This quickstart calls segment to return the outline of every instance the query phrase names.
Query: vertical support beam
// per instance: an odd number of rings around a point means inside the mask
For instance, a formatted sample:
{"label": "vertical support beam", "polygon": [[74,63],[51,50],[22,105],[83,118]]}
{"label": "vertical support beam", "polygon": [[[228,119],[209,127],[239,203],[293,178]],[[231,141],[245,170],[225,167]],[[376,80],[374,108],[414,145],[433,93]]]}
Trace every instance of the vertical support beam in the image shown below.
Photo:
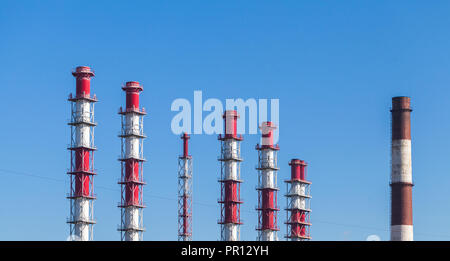
{"label": "vertical support beam", "polygon": [[192,179],[193,175],[192,166],[192,156],[189,155],[188,146],[188,141],[190,137],[186,132],[180,137],[183,141],[183,151],[182,156],[179,156],[178,161],[178,241],[192,241]]}

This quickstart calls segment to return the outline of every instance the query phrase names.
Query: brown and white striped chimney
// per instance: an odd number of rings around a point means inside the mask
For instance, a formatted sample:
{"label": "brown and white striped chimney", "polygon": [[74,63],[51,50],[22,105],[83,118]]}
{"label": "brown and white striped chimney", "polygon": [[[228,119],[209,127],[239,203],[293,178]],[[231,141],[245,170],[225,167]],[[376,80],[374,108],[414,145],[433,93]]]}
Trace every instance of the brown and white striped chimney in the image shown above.
{"label": "brown and white striped chimney", "polygon": [[413,241],[413,236],[412,201],[412,188],[413,184],[412,179],[411,148],[411,131],[410,118],[411,110],[409,97],[392,97],[392,107],[391,111],[392,117],[392,133],[391,156],[391,241]]}

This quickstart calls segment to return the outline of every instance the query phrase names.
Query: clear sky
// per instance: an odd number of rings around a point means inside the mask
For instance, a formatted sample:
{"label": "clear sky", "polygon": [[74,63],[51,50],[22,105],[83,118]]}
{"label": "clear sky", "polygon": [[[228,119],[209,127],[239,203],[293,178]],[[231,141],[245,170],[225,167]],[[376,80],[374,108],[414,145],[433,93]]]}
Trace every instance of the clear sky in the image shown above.
{"label": "clear sky", "polygon": [[[283,180],[289,176],[288,160],[299,157],[309,163],[308,175],[312,183],[312,236],[314,240],[365,240],[368,235],[378,235],[383,240],[389,240],[390,106],[391,96],[404,95],[412,97],[413,180],[414,231],[416,240],[450,240],[450,137],[450,88],[450,1],[217,1],[42,1],[2,1],[0,8],[0,67],[2,114],[0,149],[0,240],[66,240],[69,232],[65,222],[69,212],[67,199],[69,156],[66,146],[69,142],[69,104],[65,98],[76,89],[71,70],[79,65],[92,66],[96,73],[91,88],[100,101],[96,107],[97,126],[95,140],[98,150],[94,159],[97,168],[95,214],[98,223],[94,228],[94,240],[119,240],[119,187],[120,165],[117,159],[120,153],[118,108],[124,105],[124,94],[120,87],[126,81],[135,80],[145,84],[140,103],[150,112],[145,120],[145,131],[149,137],[145,142],[145,177],[148,182],[144,194],[147,207],[144,212],[145,240],[177,240],[177,156],[180,152],[181,139],[170,131],[170,121],[175,114],[169,108],[175,98],[193,99],[194,90],[202,90],[204,98],[276,98],[280,99],[279,180],[280,188],[279,205],[285,207]],[[219,143],[216,136],[192,135],[191,150],[194,160],[194,240],[219,240],[218,209]],[[258,135],[246,135],[242,147],[243,196],[241,239],[256,240],[256,212],[257,154],[253,147],[260,140]],[[286,213],[279,214],[280,237],[284,237]]]}

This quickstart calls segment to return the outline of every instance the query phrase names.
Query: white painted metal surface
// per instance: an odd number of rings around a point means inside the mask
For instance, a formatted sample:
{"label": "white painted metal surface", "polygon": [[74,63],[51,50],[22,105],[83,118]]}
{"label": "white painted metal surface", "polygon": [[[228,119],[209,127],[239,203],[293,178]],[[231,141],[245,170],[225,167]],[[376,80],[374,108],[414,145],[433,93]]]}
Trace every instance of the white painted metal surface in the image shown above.
{"label": "white painted metal surface", "polygon": [[412,174],[411,151],[411,140],[403,139],[405,140],[396,140],[392,141],[392,158],[391,181],[393,183],[401,182],[408,183],[412,183]]}
{"label": "white painted metal surface", "polygon": [[391,241],[413,241],[413,226],[411,225],[395,225],[391,226]]}
{"label": "white painted metal surface", "polygon": [[[230,160],[225,162],[225,179],[228,180],[238,180],[238,162]],[[238,148],[237,141],[235,140],[230,139],[224,141],[225,151],[225,157],[228,158],[238,158]]]}
{"label": "white painted metal surface", "polygon": [[135,229],[140,229],[140,216],[139,209],[133,206],[128,206],[130,207],[125,208],[125,225],[127,229],[131,229],[126,231],[125,236],[125,240],[128,241],[138,241],[140,240],[139,236],[139,232]]}
{"label": "white painted metal surface", "polygon": [[75,211],[74,219],[77,221],[83,221],[80,223],[76,223],[75,226],[75,236],[77,236],[73,239],[84,241],[88,241],[89,239],[89,224],[87,223],[81,223],[84,222],[88,222],[90,221],[90,217],[89,213],[90,211],[90,207],[89,200],[85,198],[76,198],[74,204],[75,208],[74,213]]}
{"label": "white painted metal surface", "polygon": [[263,230],[261,234],[261,241],[278,241],[277,233],[276,231],[268,230]]}
{"label": "white painted metal surface", "polygon": [[239,241],[239,226],[235,224],[224,224],[225,228],[224,226],[225,237],[225,241]]}
{"label": "white painted metal surface", "polygon": [[306,184],[299,182],[293,182],[290,189],[289,194],[291,195],[290,200],[291,198],[291,204],[292,208],[302,209],[306,209],[306,189]]}
{"label": "white painted metal surface", "polygon": [[[274,171],[271,169],[264,169],[261,171],[262,177],[261,183],[262,188],[275,188],[276,184],[274,177]],[[261,151],[262,155],[262,163],[261,167],[265,168],[265,167],[269,168],[273,168],[275,167],[274,156],[274,151],[270,149],[266,149]]]}
{"label": "white painted metal surface", "polygon": [[[78,100],[76,103],[75,121],[80,122],[91,122],[91,104],[89,101],[83,100]],[[90,134],[90,128],[92,128],[88,125],[82,124],[80,125],[76,125],[75,128],[76,138],[75,145],[79,147],[83,146],[86,147],[91,147],[90,140],[91,139]]]}

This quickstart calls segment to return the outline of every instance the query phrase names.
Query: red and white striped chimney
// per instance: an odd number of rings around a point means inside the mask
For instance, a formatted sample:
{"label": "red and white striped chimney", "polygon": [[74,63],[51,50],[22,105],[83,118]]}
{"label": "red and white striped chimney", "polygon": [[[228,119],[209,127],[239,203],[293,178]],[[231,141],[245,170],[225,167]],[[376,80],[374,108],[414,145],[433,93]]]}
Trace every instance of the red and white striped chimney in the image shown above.
{"label": "red and white striped chimney", "polygon": [[258,224],[257,228],[258,234],[258,240],[263,241],[278,241],[277,232],[279,230],[277,222],[277,216],[279,209],[277,203],[277,194],[278,190],[277,181],[277,172],[279,169],[277,163],[277,153],[279,149],[279,145],[274,145],[273,139],[276,126],[271,122],[263,122],[261,126],[262,138],[261,147],[259,144],[255,147],[258,152],[258,164],[257,168],[258,172],[258,185],[257,189],[258,193],[258,205],[257,209],[258,213]]}
{"label": "red and white striped chimney", "polygon": [[119,113],[121,117],[122,126],[120,135],[122,147],[121,148],[121,178],[119,182],[121,186],[121,200],[119,207],[121,210],[121,223],[119,230],[121,233],[121,240],[126,241],[142,241],[144,228],[143,225],[143,210],[144,206],[143,199],[143,185],[145,185],[143,178],[143,163],[145,160],[143,156],[143,139],[146,137],[143,131],[143,118],[146,113],[144,109],[140,109],[139,99],[139,95],[143,90],[142,86],[139,82],[131,81],[125,84],[122,88],[126,93],[126,110],[120,109]]}
{"label": "red and white striped chimney", "polygon": [[242,141],[242,137],[237,135],[237,121],[239,116],[236,110],[229,110],[224,113],[223,117],[225,122],[225,135],[219,135],[219,139],[221,142],[221,155],[219,159],[221,163],[221,175],[219,181],[221,185],[221,195],[219,201],[221,205],[221,211],[219,223],[221,226],[221,241],[240,241],[240,229],[239,227],[242,223],[240,217],[240,206],[242,203],[240,196],[240,185],[242,181],[240,178],[240,162],[242,162],[240,155],[240,142]]}
{"label": "red and white striped chimney", "polygon": [[97,101],[95,95],[91,98],[90,87],[90,83],[91,77],[94,77],[94,73],[88,66],[79,66],[71,73],[76,79],[76,93],[74,97],[71,93],[68,100],[71,102],[71,119],[69,123],[71,127],[71,143],[69,148],[71,155],[71,166],[68,173],[70,176],[70,191],[68,197],[70,200],[70,216],[68,222],[70,225],[70,240],[88,241],[93,239],[93,226],[94,222],[93,213],[93,201],[95,198],[93,185],[94,171],[94,152],[96,149],[94,145],[94,128],[96,124],[94,121],[94,105]]}
{"label": "red and white striped chimney", "polygon": [[412,179],[411,142],[411,122],[410,118],[411,110],[409,97],[392,97],[392,133],[391,156],[391,241],[413,241],[413,235],[412,199],[412,191],[413,183]]}
{"label": "red and white striped chimney", "polygon": [[288,219],[285,223],[287,226],[287,232],[286,239],[292,241],[303,241],[311,239],[310,232],[310,211],[311,213],[310,204],[310,188],[311,182],[306,180],[306,170],[307,164],[305,161],[293,158],[289,164],[291,167],[291,175],[290,180],[286,180],[287,186],[287,206],[286,210]]}

